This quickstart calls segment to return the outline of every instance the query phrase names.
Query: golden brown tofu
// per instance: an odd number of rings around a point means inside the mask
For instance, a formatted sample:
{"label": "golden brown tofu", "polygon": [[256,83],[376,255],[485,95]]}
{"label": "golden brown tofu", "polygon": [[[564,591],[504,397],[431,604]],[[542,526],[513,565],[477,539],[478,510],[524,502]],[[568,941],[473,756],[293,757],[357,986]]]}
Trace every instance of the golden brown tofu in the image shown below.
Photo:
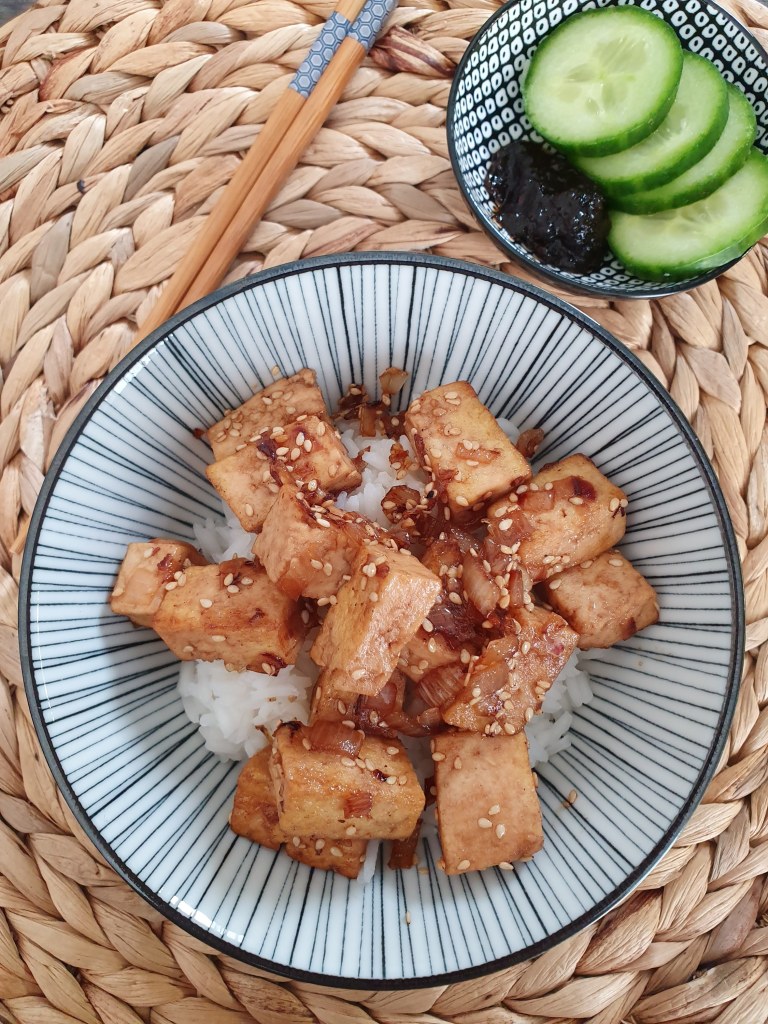
{"label": "golden brown tofu", "polygon": [[308,728],[297,721],[280,725],[274,734],[272,750],[271,769],[277,797],[280,826],[289,835],[315,835],[333,839],[353,838],[360,839],[380,838],[403,839],[410,835],[424,806],[424,794],[402,744],[395,740],[366,736],[360,731],[338,726],[336,730],[347,734],[345,753],[333,736],[330,743],[321,743],[328,730],[317,731],[325,722]]}
{"label": "golden brown tofu", "polygon": [[330,839],[320,838],[303,838],[294,835],[285,843],[285,852],[293,859],[310,867],[331,871],[351,879],[357,878],[364,862],[368,843],[365,839],[345,838]]}
{"label": "golden brown tofu", "polygon": [[260,529],[279,492],[279,485],[273,477],[287,475],[298,484],[305,484],[307,493],[319,491],[334,493],[360,485],[361,477],[348,455],[338,434],[328,421],[308,415],[299,420],[274,429],[235,453],[206,466],[206,474],[213,485],[235,514],[246,531],[255,532]]}
{"label": "golden brown tofu", "polygon": [[441,589],[441,581],[414,557],[381,544],[369,544],[360,549],[352,565],[351,578],[341,586],[312,648],[311,655],[317,664],[326,669],[325,675],[335,689],[366,694],[377,694],[392,676],[405,645],[410,641],[429,612]]}
{"label": "golden brown tofu", "polygon": [[307,631],[298,606],[271,582],[261,566],[243,558],[235,558],[223,564],[187,568],[185,583],[167,594],[153,620],[153,627],[176,656],[183,660],[223,661],[235,671],[247,670],[274,674],[287,664],[294,663],[298,647]]}
{"label": "golden brown tofu", "polygon": [[578,453],[547,466],[534,476],[527,486],[490,506],[487,513],[489,536],[505,550],[513,550],[534,583],[571,566],[595,557],[617,543],[625,533],[627,497],[602,474],[588,458]]}
{"label": "golden brown tofu", "polygon": [[293,376],[276,381],[257,393],[208,429],[204,435],[212,447],[215,459],[222,459],[232,454],[252,437],[267,429],[293,422],[302,414],[326,417],[326,410],[322,395],[316,383],[315,370],[303,369]]}
{"label": "golden brown tofu", "polygon": [[151,626],[153,617],[160,605],[170,586],[172,591],[188,567],[195,565],[205,565],[205,559],[194,547],[184,542],[170,539],[157,538],[144,542],[132,543],[128,545],[110,600],[110,605],[114,614],[125,615],[139,626]]}
{"label": "golden brown tofu", "polygon": [[350,575],[352,563],[363,541],[374,539],[381,533],[362,516],[331,507],[312,506],[300,490],[290,483],[284,483],[268,513],[253,548],[254,553],[262,563],[271,580],[289,596],[295,599],[301,596],[317,599],[335,596],[345,577]]}
{"label": "golden brown tofu", "polygon": [[492,414],[480,401],[472,386],[467,381],[459,381],[430,390],[412,402],[404,417],[406,433],[422,466],[433,474],[455,521],[462,522],[476,518],[488,502],[507,493],[531,477],[531,470],[527,461],[507,437]]}
{"label": "golden brown tofu", "polygon": [[656,594],[651,586],[618,551],[612,549],[545,581],[541,586],[546,601],[579,634],[578,645],[580,649],[607,648],[656,622],[660,616]]}
{"label": "golden brown tofu", "polygon": [[518,733],[540,708],[545,694],[560,672],[576,646],[577,635],[560,616],[541,608],[518,608],[504,623],[510,634],[490,642],[479,659],[471,663],[468,678],[463,688],[442,713],[446,722],[463,730],[495,735]]}
{"label": "golden brown tofu", "polygon": [[525,735],[489,737],[467,733],[446,733],[434,737],[432,741],[439,835],[443,854],[443,866],[447,874],[459,874],[531,858],[543,845],[542,818],[529,758]]}
{"label": "golden brown tofu", "polygon": [[243,767],[238,778],[233,807],[229,820],[230,828],[237,834],[276,851],[287,838],[279,826],[276,798],[269,768],[271,753],[269,745],[251,757]]}

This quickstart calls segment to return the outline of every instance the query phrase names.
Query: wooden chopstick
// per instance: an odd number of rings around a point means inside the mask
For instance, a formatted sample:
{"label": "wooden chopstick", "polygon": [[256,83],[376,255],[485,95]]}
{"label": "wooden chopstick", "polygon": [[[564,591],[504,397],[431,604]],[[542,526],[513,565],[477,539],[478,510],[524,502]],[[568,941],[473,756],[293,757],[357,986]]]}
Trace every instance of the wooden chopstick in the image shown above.
{"label": "wooden chopstick", "polygon": [[277,148],[283,140],[349,31],[353,22],[365,8],[365,0],[340,0],[336,9],[327,20],[287,89],[276,105],[258,136],[203,224],[191,247],[182,259],[147,318],[142,323],[134,340],[134,345],[189,302],[184,296],[202,270],[216,241],[227,233],[233,218],[238,217],[248,194],[270,163]]}
{"label": "wooden chopstick", "polygon": [[362,12],[351,28],[270,160],[245,197],[227,230],[217,238],[198,274],[187,290],[179,308],[186,306],[215,290],[261,217],[340,97],[349,80],[373,44],[382,26],[397,5],[397,0],[367,0]]}

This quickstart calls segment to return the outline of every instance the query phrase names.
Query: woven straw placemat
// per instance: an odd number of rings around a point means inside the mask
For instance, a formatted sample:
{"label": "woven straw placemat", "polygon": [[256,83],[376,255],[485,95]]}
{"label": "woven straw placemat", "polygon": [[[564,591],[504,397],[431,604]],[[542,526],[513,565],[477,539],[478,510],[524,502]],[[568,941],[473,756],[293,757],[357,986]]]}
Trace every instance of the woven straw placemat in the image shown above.
{"label": "woven straw placemat", "polygon": [[[663,382],[693,424],[718,472],[738,538],[746,583],[748,653],[735,721],[717,775],[679,841],[631,898],[607,918],[537,960],[479,980],[419,992],[383,993],[337,991],[276,980],[214,952],[162,919],[118,878],[85,839],[53,783],[35,739],[22,687],[16,640],[17,581],[26,527],[51,457],[83,402],[129,347],[136,326],[250,143],[332,8],[329,0],[74,0],[43,3],[0,29],[0,473],[0,1021],[27,1024],[248,1024],[367,1024],[570,1024],[587,1019],[595,1024],[764,1024],[768,1019],[768,503],[768,249],[761,245],[724,276],[697,291],[651,303],[586,300],[578,304],[626,343]],[[392,28],[363,67],[233,267],[231,279],[296,258],[355,249],[420,250],[469,259],[518,273],[478,230],[458,194],[447,157],[444,121],[451,74],[468,41],[495,7],[489,0],[404,0]],[[768,10],[755,0],[736,0],[736,13],[768,43]]]}

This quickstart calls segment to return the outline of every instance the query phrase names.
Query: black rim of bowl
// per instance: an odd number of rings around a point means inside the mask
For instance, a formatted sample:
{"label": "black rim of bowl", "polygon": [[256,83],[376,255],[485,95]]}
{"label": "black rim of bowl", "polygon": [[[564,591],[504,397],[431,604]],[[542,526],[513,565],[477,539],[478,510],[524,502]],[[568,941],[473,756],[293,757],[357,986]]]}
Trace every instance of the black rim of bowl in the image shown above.
{"label": "black rim of bowl", "polygon": [[[741,675],[745,638],[745,617],[740,560],[732,525],[715,473],[695,434],[676,404],[644,365],[606,330],[568,303],[518,278],[476,265],[435,256],[381,252],[318,257],[287,264],[225,286],[174,316],[140,343],[111,371],[77,416],[58,449],[45,478],[30,523],[21,572],[19,611],[19,640],[21,665],[26,693],[37,736],[57,784],[86,835],[111,866],[160,914],[213,948],[242,962],[292,980],[348,989],[405,990],[452,984],[499,971],[545,952],[603,916],[627,896],[671,846],[702,797],[715,772],[735,708]],[[287,276],[329,268],[372,264],[417,266],[477,277],[527,295],[585,328],[636,373],[671,416],[700,469],[716,513],[728,565],[730,591],[734,612],[731,634],[731,654],[725,698],[709,750],[691,794],[656,846],[624,881],[586,913],[543,940],[507,956],[484,964],[438,975],[399,979],[339,978],[282,965],[250,953],[211,934],[158,897],[121,860],[92,823],[70,785],[60,763],[43,718],[33,669],[30,626],[31,579],[40,531],[61,470],[90,417],[131,368],[172,331],[224,299]]]}
{"label": "black rim of bowl", "polygon": [[[592,285],[565,277],[563,273],[541,262],[524,251],[518,251],[510,245],[494,221],[486,216],[472,197],[464,175],[461,170],[454,135],[454,115],[458,90],[468,63],[485,33],[509,10],[519,5],[519,0],[508,0],[491,15],[472,38],[454,74],[446,109],[446,131],[449,156],[454,175],[462,195],[478,224],[497,246],[515,262],[527,268],[543,282],[551,283],[575,297],[586,294],[623,300],[642,299],[657,299],[687,291],[712,281],[738,262],[745,254],[704,274],[678,282],[647,282],[647,288],[639,287],[630,291],[616,287]],[[757,50],[765,66],[768,67],[768,53],[750,30],[732,14],[713,0],[699,0],[703,5],[717,12],[744,32]],[[605,6],[619,6],[615,0]]]}

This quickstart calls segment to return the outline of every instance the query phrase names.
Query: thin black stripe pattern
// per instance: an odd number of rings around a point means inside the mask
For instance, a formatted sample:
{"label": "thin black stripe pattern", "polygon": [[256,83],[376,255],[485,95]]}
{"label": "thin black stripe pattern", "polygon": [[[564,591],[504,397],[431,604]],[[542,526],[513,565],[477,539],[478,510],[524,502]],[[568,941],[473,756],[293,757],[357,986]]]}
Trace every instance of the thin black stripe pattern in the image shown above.
{"label": "thin black stripe pattern", "polygon": [[[627,357],[583,317],[509,278],[433,260],[390,257],[321,262],[294,274],[272,274],[183,320],[126,369],[117,386],[106,387],[54,474],[28,555],[28,685],[42,734],[65,790],[121,871],[162,909],[235,955],[277,968],[365,984],[416,984],[522,957],[605,909],[641,875],[674,835],[711,765],[732,702],[739,610],[721,503],[708,468],[666,401]],[[332,406],[353,379],[375,390],[377,374],[392,363],[411,372],[403,399],[441,382],[469,377],[495,413],[546,432],[546,460],[582,450],[630,495],[630,519],[623,549],[659,591],[662,621],[638,637],[589,657],[595,698],[575,715],[571,746],[540,771],[546,844],[534,861],[509,872],[494,870],[451,879],[437,869],[437,844],[422,842],[422,871],[391,872],[381,865],[367,887],[308,868],[233,836],[226,824],[239,767],[207,754],[176,693],[177,663],[154,635],[112,615],[106,602],[127,542],[159,534],[192,539],[192,521],[220,509],[203,473],[210,451],[193,433],[270,381],[273,365],[285,374],[312,365]],[[572,788],[579,793],[574,806],[562,806]]]}

